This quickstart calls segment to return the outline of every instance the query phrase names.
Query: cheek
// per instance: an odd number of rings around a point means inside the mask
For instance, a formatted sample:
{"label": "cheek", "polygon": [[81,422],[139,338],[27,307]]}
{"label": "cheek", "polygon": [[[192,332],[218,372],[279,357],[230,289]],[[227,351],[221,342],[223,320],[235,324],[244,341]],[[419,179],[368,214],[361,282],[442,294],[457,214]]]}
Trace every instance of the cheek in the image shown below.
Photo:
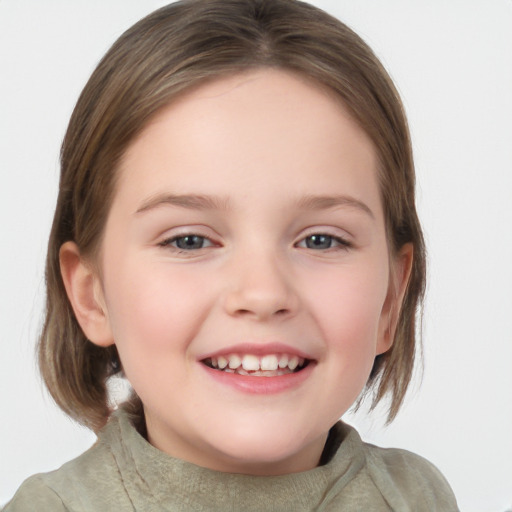
{"label": "cheek", "polygon": [[360,357],[364,359],[375,357],[375,348],[377,341],[379,323],[387,291],[387,270],[382,265],[366,266],[362,269],[346,267],[317,280],[316,292],[312,297],[311,308],[317,318],[317,324],[321,326],[325,338],[329,343],[329,349],[338,352],[343,353],[345,357]]}
{"label": "cheek", "polygon": [[206,295],[198,292],[205,283],[200,277],[186,272],[171,273],[165,264],[137,264],[124,261],[109,273],[110,279],[105,288],[109,318],[114,338],[126,376],[137,393],[146,404],[152,404],[155,389],[181,389],[186,381],[188,364],[193,362],[193,356],[189,350],[190,343],[194,338],[201,324],[201,314],[208,310]]}
{"label": "cheek", "polygon": [[106,288],[107,307],[115,341],[121,354],[128,351],[136,353],[141,357],[152,357],[157,353],[163,353],[184,348],[193,336],[200,322],[208,298],[204,292],[204,281],[198,273],[182,271],[171,272],[165,262],[149,263],[143,260],[125,263],[112,270]]}

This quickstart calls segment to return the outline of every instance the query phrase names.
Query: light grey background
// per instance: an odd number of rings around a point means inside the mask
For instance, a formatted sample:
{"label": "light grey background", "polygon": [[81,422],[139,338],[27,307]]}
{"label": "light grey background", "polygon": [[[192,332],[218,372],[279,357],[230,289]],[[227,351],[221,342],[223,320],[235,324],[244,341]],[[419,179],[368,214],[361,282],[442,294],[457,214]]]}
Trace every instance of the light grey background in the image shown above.
{"label": "light grey background", "polygon": [[[326,9],[354,28],[376,51],[397,83],[409,115],[417,164],[419,205],[430,253],[429,285],[424,322],[425,372],[421,389],[411,396],[399,418],[388,429],[383,428],[382,414],[346,416],[357,425],[365,438],[382,445],[408,448],[432,460],[449,479],[463,512],[502,512],[512,505],[512,42],[512,0],[433,0],[427,3],[411,0],[316,0],[312,3]],[[57,190],[59,146],[73,105],[95,64],[118,35],[139,18],[166,2],[154,0],[0,0],[0,416],[0,504],[8,501],[24,478],[36,472],[52,470],[84,450],[95,440],[93,434],[75,425],[57,410],[40,386],[33,355],[43,307],[43,260]]]}

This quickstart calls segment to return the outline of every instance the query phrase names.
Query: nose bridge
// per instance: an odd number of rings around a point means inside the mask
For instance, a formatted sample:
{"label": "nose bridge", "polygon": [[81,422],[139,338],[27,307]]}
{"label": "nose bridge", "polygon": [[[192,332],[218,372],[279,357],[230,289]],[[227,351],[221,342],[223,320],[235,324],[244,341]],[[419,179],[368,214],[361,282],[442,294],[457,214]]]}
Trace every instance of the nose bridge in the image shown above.
{"label": "nose bridge", "polygon": [[249,316],[258,319],[267,319],[273,316],[289,316],[294,314],[298,307],[298,298],[292,283],[291,269],[285,255],[275,246],[258,244],[257,248],[253,245],[239,251],[233,258],[230,264],[230,270],[227,282],[227,291],[225,301],[225,307],[230,315]]}

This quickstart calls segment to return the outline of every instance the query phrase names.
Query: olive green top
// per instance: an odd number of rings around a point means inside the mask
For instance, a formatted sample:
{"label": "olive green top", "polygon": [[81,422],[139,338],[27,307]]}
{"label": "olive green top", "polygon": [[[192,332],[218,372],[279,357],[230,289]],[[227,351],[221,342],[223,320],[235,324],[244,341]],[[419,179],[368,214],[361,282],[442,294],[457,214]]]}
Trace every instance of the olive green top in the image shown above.
{"label": "olive green top", "polygon": [[4,512],[45,512],[134,511],[145,512],[168,511],[255,511],[260,512],[283,511],[297,512],[304,511],[346,512],[377,511],[452,512],[458,509],[453,493],[443,476],[432,464],[418,456],[403,450],[380,448],[364,443],[354,429],[339,421],[331,430],[323,457],[327,462],[312,470],[288,475],[267,477],[224,473],[206,469],[172,457],[150,445],[134,428],[126,413],[118,411],[100,433],[97,442],[85,453],[53,472],[32,476],[24,482],[10,503],[6,505]]}

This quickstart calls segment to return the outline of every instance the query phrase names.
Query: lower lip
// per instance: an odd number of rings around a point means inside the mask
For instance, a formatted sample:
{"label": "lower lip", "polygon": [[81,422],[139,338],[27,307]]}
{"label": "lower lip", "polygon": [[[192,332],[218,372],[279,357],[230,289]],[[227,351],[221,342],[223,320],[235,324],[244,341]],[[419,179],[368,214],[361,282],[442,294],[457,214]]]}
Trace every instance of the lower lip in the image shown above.
{"label": "lower lip", "polygon": [[259,376],[246,376],[213,369],[201,363],[200,364],[211,378],[224,385],[229,386],[239,391],[250,394],[267,395],[281,393],[298,387],[311,376],[315,364],[311,361],[305,368],[297,372],[284,375],[271,377]]}

